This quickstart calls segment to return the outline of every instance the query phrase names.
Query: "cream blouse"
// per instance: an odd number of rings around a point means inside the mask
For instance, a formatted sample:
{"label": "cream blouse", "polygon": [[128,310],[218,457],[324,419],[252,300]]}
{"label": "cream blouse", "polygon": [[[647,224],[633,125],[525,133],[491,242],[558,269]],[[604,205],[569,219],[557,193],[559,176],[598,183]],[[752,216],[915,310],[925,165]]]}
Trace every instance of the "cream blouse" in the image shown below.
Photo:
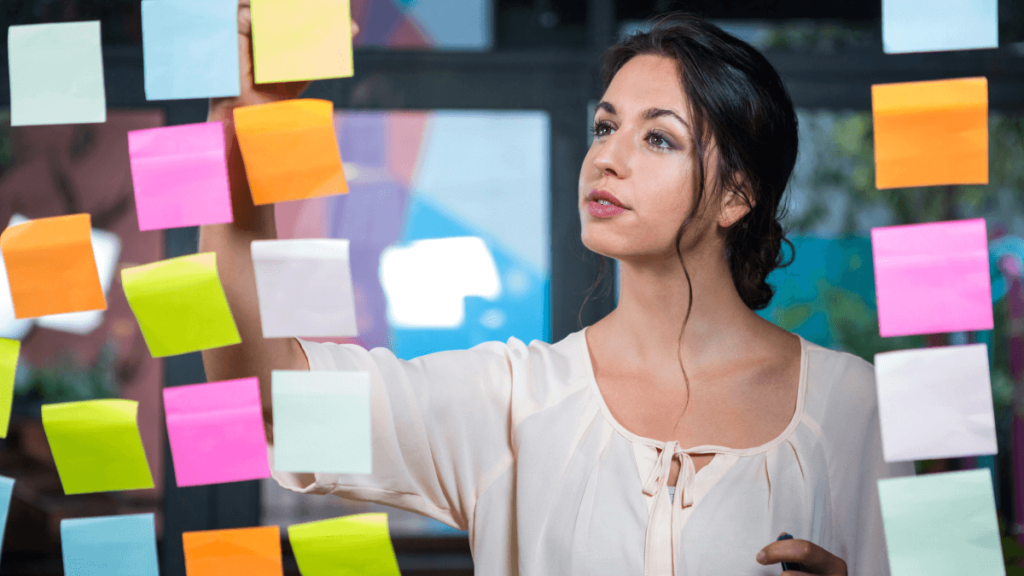
{"label": "cream blouse", "polygon": [[[887,576],[889,572],[877,487],[879,478],[913,474],[913,463],[887,464],[883,462],[873,365],[851,354],[828,350],[803,339],[798,404],[790,424],[776,439],[755,448],[738,449],[709,445],[686,448],[632,434],[614,419],[597,387],[583,329],[556,343],[487,342],[467,350],[445,351],[403,361],[386,348],[367,350],[359,346],[301,342],[312,370],[370,372],[371,380],[373,474],[273,474],[284,488],[309,494],[331,494],[410,510],[468,532],[477,576],[529,575],[534,576],[653,576],[727,574],[731,576],[778,576],[782,568],[757,564],[755,554],[784,531],[817,544],[847,561],[850,576]],[[666,485],[673,458],[681,461],[673,502]],[[695,474],[690,454],[715,453],[710,463]]]}

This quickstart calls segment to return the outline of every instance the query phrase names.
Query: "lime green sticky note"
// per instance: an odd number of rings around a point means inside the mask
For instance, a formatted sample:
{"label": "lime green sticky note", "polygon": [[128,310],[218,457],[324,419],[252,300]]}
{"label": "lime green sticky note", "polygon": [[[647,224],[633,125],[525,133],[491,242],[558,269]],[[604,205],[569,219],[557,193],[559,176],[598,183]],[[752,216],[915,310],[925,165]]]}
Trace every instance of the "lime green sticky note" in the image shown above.
{"label": "lime green sticky note", "polygon": [[0,438],[6,438],[8,431],[12,405],[17,363],[20,350],[20,344],[19,340],[13,340],[0,338]]}
{"label": "lime green sticky note", "polygon": [[288,528],[289,537],[299,569],[303,576],[401,576],[390,538],[386,513],[367,513],[326,520],[294,525]]}
{"label": "lime green sticky note", "polygon": [[42,422],[65,493],[72,494],[153,488],[154,484],[143,447],[136,419],[139,402],[120,399],[104,399],[43,405],[42,410]]}
{"label": "lime green sticky note", "polygon": [[135,315],[147,344],[153,357],[164,357],[236,344],[241,340],[217,272],[216,254],[211,252],[179,257],[122,270],[122,285],[129,304]]}
{"label": "lime green sticky note", "polygon": [[972,470],[879,480],[878,484],[887,547],[892,576],[1005,576],[991,472],[987,469]]}
{"label": "lime green sticky note", "polygon": [[347,77],[353,76],[353,63],[350,6],[349,0],[251,0],[253,52],[256,84],[265,83]]}

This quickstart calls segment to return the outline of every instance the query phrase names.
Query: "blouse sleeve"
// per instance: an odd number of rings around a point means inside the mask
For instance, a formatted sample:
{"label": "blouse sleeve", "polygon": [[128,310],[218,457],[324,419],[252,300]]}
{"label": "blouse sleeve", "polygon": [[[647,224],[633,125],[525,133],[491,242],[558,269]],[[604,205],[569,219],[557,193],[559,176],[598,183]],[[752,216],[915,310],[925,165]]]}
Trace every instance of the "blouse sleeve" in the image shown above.
{"label": "blouse sleeve", "polygon": [[856,356],[844,354],[846,366],[838,370],[843,376],[832,388],[832,393],[841,395],[828,402],[829,409],[822,426],[827,438],[830,478],[833,496],[834,527],[837,549],[828,551],[846,560],[849,576],[889,576],[890,572],[878,490],[878,479],[915,475],[914,462],[885,463],[883,456],[874,369],[871,364]]}
{"label": "blouse sleeve", "polygon": [[[354,344],[317,343],[299,340],[313,371],[364,371],[370,374],[372,474],[312,474],[272,471],[273,478],[286,489],[304,493],[337,495],[353,500],[379,503],[429,516],[461,530],[468,530],[479,493],[512,463],[511,408],[514,360],[525,356],[526,348],[520,340],[511,337],[507,343],[487,342],[470,349],[433,353],[405,362],[385,348],[366,349]],[[273,446],[268,447],[273,471]]]}

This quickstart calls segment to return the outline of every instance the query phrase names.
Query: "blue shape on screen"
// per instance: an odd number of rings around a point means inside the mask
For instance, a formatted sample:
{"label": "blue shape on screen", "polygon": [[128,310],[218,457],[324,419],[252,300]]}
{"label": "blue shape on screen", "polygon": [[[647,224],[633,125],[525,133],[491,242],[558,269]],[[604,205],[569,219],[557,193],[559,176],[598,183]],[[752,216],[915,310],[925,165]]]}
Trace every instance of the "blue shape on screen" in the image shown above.
{"label": "blue shape on screen", "polygon": [[11,478],[0,476],[0,543],[2,543],[5,531],[10,505],[15,480]]}
{"label": "blue shape on screen", "polygon": [[[875,314],[876,304],[873,263],[870,239],[857,237],[841,238],[790,237],[797,255],[790,266],[773,271],[766,281],[776,289],[776,293],[768,307],[758,312],[764,318],[778,322],[786,312],[799,309],[802,313],[796,326],[783,326],[812,342],[827,347],[835,347],[838,343],[829,319],[829,307],[837,296],[847,297],[862,304],[865,311]],[[788,260],[790,250],[784,246]]]}
{"label": "blue shape on screen", "polygon": [[148,100],[168,100],[236,96],[240,94],[237,25],[237,0],[142,0],[143,47],[146,96]]}
{"label": "blue shape on screen", "polygon": [[65,576],[159,576],[154,517],[152,513],[142,514],[61,520],[61,538]]}
{"label": "blue shape on screen", "polygon": [[403,243],[424,239],[469,236],[481,237],[493,256],[502,285],[501,294],[493,301],[480,297],[466,297],[465,302],[465,322],[457,328],[419,329],[391,327],[392,350],[399,358],[408,359],[443,350],[466,349],[486,341],[507,341],[512,335],[527,344],[534,339],[550,342],[549,299],[550,275],[539,274],[527,263],[516,257],[485,231],[472,229],[431,204],[413,196],[409,207]]}

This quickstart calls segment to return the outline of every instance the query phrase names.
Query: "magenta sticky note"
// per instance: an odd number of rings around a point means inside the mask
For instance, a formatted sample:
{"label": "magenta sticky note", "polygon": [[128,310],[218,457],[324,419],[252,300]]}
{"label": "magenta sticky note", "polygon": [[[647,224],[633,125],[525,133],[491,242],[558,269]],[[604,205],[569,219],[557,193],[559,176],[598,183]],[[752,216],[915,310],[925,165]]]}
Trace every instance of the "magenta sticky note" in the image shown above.
{"label": "magenta sticky note", "polygon": [[169,442],[178,486],[191,486],[268,478],[270,473],[259,385],[256,377],[218,382],[172,387],[163,389]]}
{"label": "magenta sticky note", "polygon": [[880,335],[884,337],[993,329],[993,321],[986,224],[984,219],[964,220],[874,228],[871,235],[878,308]]}
{"label": "magenta sticky note", "polygon": [[144,231],[212,224],[229,223],[233,221],[227,170],[223,125],[219,121],[130,131],[128,135],[130,163],[140,230]]}

